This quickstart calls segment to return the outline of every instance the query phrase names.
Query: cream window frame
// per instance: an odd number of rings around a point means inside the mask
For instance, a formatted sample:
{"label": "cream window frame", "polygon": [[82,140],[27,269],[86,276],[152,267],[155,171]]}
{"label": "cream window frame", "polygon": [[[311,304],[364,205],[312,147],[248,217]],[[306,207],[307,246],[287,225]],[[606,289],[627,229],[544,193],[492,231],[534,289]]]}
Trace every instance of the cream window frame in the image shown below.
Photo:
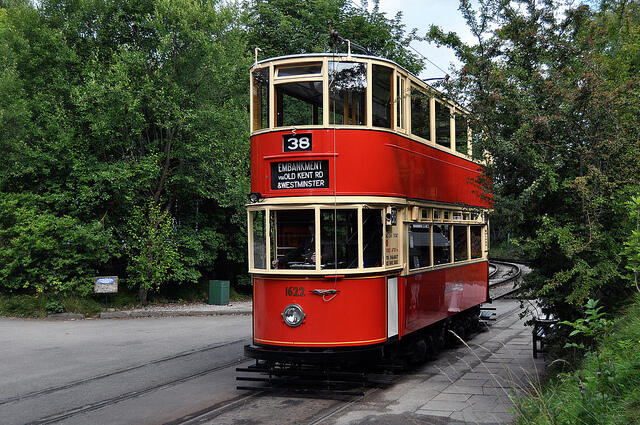
{"label": "cream window frame", "polygon": [[[266,205],[248,205],[247,214],[247,221],[249,225],[248,246],[249,274],[300,275],[338,275],[382,272],[403,269],[403,256],[399,248],[399,264],[388,267],[385,262],[385,244],[387,227],[384,222],[384,217],[381,213],[382,238],[381,243],[381,267],[364,267],[364,257],[363,208],[374,209],[384,211],[386,204],[368,204],[364,203],[352,204],[315,204],[307,205],[286,204]],[[315,238],[316,260],[315,269],[310,270],[282,269],[273,269],[271,265],[273,258],[273,247],[271,237],[271,211],[313,210],[315,221]],[[321,269],[321,255],[317,254],[321,252],[321,237],[320,216],[321,210],[332,210],[335,209],[357,209],[358,231],[358,263],[356,268],[336,269]],[[252,211],[265,211],[266,241],[266,269],[256,269],[253,260],[254,251],[253,244],[253,228]],[[402,234],[399,230],[398,246],[401,247],[403,242]],[[398,222],[398,228],[401,229],[401,222],[399,217]]]}

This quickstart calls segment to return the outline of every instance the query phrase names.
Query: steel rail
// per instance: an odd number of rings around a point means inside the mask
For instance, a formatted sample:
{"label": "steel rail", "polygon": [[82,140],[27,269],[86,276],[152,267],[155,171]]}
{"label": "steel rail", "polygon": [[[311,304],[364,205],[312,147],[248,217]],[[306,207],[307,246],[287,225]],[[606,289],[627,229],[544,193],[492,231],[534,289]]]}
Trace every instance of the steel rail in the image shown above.
{"label": "steel rail", "polygon": [[245,338],[222,343],[214,344],[198,349],[187,350],[171,356],[165,357],[148,362],[120,369],[110,372],[90,377],[77,380],[64,384],[30,392],[23,394],[14,396],[0,400],[0,405],[22,401],[27,399],[49,394],[59,391],[68,389],[77,386],[94,381],[111,377],[146,367],[174,360],[188,356],[204,352],[213,350],[231,345],[246,342]]}
{"label": "steel rail", "polygon": [[129,392],[97,402],[86,405],[82,407],[72,409],[45,417],[28,423],[27,425],[39,425],[56,423],[74,416],[104,408],[126,400],[132,399],[157,390],[167,388],[222,370],[247,361],[249,359],[243,358],[234,360],[193,374],[139,390]]}
{"label": "steel rail", "polygon": [[[489,279],[489,290],[494,290],[514,281],[517,281],[522,275],[522,270],[520,265],[516,263],[492,260],[490,263],[496,267],[496,271],[491,275],[493,276],[501,274],[499,278]],[[495,296],[490,297],[493,299],[499,299],[511,294],[519,290],[519,285],[515,285],[513,289]],[[502,273],[501,270],[505,270]]]}

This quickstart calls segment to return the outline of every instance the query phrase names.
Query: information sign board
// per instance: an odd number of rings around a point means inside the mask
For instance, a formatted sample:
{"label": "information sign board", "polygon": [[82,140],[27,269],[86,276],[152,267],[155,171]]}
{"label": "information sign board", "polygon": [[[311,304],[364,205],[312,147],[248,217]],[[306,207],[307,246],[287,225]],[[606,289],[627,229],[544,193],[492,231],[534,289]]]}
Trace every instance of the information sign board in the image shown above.
{"label": "information sign board", "polygon": [[100,276],[96,278],[94,286],[94,293],[118,293],[118,276]]}

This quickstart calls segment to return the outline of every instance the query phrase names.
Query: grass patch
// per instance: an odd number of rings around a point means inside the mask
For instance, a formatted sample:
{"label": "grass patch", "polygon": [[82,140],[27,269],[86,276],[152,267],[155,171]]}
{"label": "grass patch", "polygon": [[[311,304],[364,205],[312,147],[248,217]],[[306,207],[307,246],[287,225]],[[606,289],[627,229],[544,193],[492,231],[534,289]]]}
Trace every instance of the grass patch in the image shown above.
{"label": "grass patch", "polygon": [[[45,294],[37,296],[31,295],[8,295],[0,294],[0,316],[31,318],[44,318],[49,314],[66,312],[82,314],[88,317],[95,317],[107,308],[113,308],[118,310],[138,308],[140,305],[136,291],[132,290],[124,285],[120,285],[120,292],[113,294],[93,294],[85,298],[81,297]],[[202,280],[196,284],[190,285],[178,286],[156,293],[150,292],[149,297],[150,304],[183,303],[208,303],[208,280]],[[240,286],[240,291],[231,285],[229,292],[229,302],[251,301],[251,284]]]}
{"label": "grass patch", "polygon": [[247,301],[251,301],[251,295],[240,293],[234,288],[230,286],[229,301],[232,302]]}
{"label": "grass patch", "polygon": [[30,317],[46,317],[46,305],[50,300],[43,296],[37,297],[26,295],[18,295],[10,296],[0,295],[0,315],[7,316],[31,318]]}
{"label": "grass patch", "polygon": [[67,296],[61,296],[57,297],[49,295],[41,295],[37,297],[32,295],[0,295],[0,315],[7,316],[29,318],[44,318],[49,314],[67,312],[83,314],[89,317],[96,316],[102,311],[102,306],[96,301],[92,299]]}
{"label": "grass patch", "polygon": [[636,295],[634,302],[617,322],[613,331],[599,346],[595,351],[586,354],[578,370],[570,373],[561,373],[547,382],[543,389],[538,391],[534,396],[518,400],[516,409],[520,415],[516,423],[520,425],[547,424],[567,425],[582,424],[590,425],[613,424],[640,424],[640,296]]}

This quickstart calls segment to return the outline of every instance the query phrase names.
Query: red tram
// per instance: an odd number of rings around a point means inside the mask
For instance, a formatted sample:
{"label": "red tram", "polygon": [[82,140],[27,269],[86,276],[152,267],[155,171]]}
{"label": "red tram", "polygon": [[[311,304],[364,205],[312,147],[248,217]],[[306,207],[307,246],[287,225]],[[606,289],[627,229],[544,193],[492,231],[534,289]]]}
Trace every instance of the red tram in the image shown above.
{"label": "red tram", "polygon": [[488,299],[488,202],[474,185],[481,168],[472,158],[468,113],[463,107],[443,98],[437,91],[395,63],[378,57],[346,54],[311,54],[274,58],[255,63],[251,70],[251,202],[248,206],[249,271],[253,279],[253,344],[244,348],[247,356],[269,362],[325,363],[370,355],[376,359],[397,354],[408,348],[419,354],[444,343],[449,328],[462,335],[478,316],[479,305]]}

